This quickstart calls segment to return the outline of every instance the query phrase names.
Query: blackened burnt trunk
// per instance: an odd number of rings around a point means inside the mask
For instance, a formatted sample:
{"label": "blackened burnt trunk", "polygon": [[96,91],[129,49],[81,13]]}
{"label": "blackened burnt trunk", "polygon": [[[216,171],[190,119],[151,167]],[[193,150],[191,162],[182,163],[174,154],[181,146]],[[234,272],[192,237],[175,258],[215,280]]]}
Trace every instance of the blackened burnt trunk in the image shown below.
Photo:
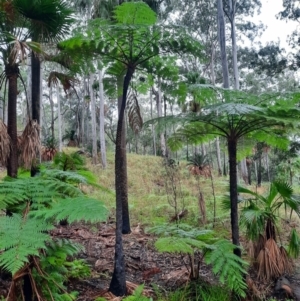
{"label": "blackened burnt trunk", "polygon": [[19,68],[17,64],[14,64],[5,66],[5,72],[8,79],[8,115],[7,130],[11,140],[11,148],[9,157],[7,163],[7,175],[16,179],[18,170],[18,159],[17,136],[17,114],[16,110],[17,104],[17,81],[19,74]]}
{"label": "blackened burnt trunk", "polygon": [[[40,77],[40,60],[38,56],[32,52],[31,61],[31,65],[32,73],[31,71],[32,79],[32,87],[31,94],[32,100],[31,98],[32,112],[32,120],[36,120],[39,125],[40,123],[40,84],[41,86]],[[34,161],[33,164],[31,168],[31,177],[35,176],[38,171],[38,169]]]}
{"label": "blackened burnt trunk", "polygon": [[239,239],[239,225],[238,208],[238,204],[237,181],[237,140],[239,140],[235,137],[228,137],[228,148],[229,164],[230,192],[231,214],[231,222],[232,240],[233,244],[237,246],[234,251],[237,256],[241,257],[241,249],[239,248],[240,244]]}
{"label": "blackened burnt trunk", "polygon": [[126,295],[126,285],[125,262],[124,258],[122,238],[123,216],[122,204],[124,201],[128,201],[127,184],[126,154],[126,149],[122,148],[123,123],[126,105],[127,93],[128,89],[132,76],[134,72],[134,67],[128,66],[126,74],[124,79],[123,92],[123,97],[118,120],[116,139],[115,164],[115,176],[116,198],[116,233],[115,252],[115,256],[114,269],[112,278],[109,289],[110,292],[117,296],[122,296]]}

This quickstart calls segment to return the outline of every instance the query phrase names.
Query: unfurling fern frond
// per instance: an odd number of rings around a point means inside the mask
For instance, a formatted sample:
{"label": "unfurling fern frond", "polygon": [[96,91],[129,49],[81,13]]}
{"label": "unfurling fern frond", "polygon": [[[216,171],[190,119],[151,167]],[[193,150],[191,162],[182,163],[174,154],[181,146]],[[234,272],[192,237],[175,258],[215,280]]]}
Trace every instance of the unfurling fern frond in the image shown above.
{"label": "unfurling fern frond", "polygon": [[50,208],[45,208],[43,211],[42,209],[36,212],[33,212],[34,216],[38,217],[42,217],[47,220],[50,219],[54,219],[58,222],[62,220],[67,219],[69,223],[82,220],[83,221],[98,222],[107,220],[108,211],[102,202],[98,200],[84,197],[78,197],[76,198],[60,199],[52,204]]}
{"label": "unfurling fern frond", "polygon": [[44,232],[53,229],[53,225],[49,224],[42,220],[35,220],[28,218],[28,216],[23,217],[15,213],[12,217],[4,216],[0,217],[0,249],[4,251],[0,255],[0,265],[5,269],[13,274],[17,272],[28,260],[28,256],[33,255],[38,255],[40,249],[45,248],[45,241],[49,240],[51,236]]}
{"label": "unfurling fern frond", "polygon": [[133,92],[128,98],[128,105],[127,103],[128,109],[128,114],[129,124],[132,130],[135,134],[138,134],[142,128],[143,126],[143,120],[141,114],[140,108],[138,102],[136,94]]}

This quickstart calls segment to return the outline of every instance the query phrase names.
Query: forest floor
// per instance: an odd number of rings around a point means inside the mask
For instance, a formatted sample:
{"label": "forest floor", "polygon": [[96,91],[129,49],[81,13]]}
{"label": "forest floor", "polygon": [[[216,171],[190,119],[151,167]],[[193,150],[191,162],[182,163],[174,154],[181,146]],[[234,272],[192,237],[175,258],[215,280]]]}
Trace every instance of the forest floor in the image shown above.
{"label": "forest floor", "polygon": [[[151,235],[143,233],[145,232],[138,226],[132,228],[132,233],[127,235],[123,235],[123,240],[126,268],[126,274],[128,294],[131,294],[139,285],[144,284],[144,292],[146,296],[154,296],[157,291],[161,293],[174,290],[184,286],[189,283],[189,272],[186,266],[188,259],[179,255],[168,254],[164,254],[157,252],[154,246],[155,238]],[[96,226],[84,224],[75,224],[67,226],[60,226],[52,232],[54,237],[69,239],[84,245],[85,251],[80,254],[79,257],[86,260],[92,269],[91,278],[83,280],[75,280],[69,284],[69,289],[74,290],[79,292],[78,301],[89,301],[94,300],[98,297],[104,297],[108,300],[116,301],[121,299],[114,296],[108,291],[114,264],[115,229],[114,224],[106,223],[101,223]],[[211,269],[204,264],[200,269],[200,278],[207,283],[216,283],[216,280],[212,274]]]}
{"label": "forest floor", "polygon": [[[139,226],[132,228],[132,233],[127,235],[123,235],[123,244],[125,257],[127,286],[129,296],[139,285],[144,284],[144,295],[155,297],[158,293],[162,295],[166,293],[188,285],[190,281],[188,265],[188,258],[180,255],[158,253],[154,246],[155,236],[144,233],[143,229]],[[54,237],[68,239],[81,244],[85,247],[85,250],[79,254],[79,259],[85,259],[91,268],[91,276],[83,280],[74,280],[69,283],[68,288],[71,291],[76,291],[80,293],[76,301],[92,301],[99,297],[103,297],[109,301],[118,301],[122,299],[111,294],[108,290],[114,266],[115,225],[113,221],[106,223],[100,223],[96,225],[92,225],[79,223],[66,226],[58,226],[52,233]],[[265,284],[255,280],[255,272],[250,271],[251,283],[248,282],[250,298],[245,300],[252,300],[254,294],[270,298],[277,298],[271,300],[290,300],[282,292],[274,293],[274,283]],[[203,263],[200,268],[198,284],[214,285],[219,283],[209,267]],[[299,275],[294,275],[290,280],[299,286],[300,280]]]}

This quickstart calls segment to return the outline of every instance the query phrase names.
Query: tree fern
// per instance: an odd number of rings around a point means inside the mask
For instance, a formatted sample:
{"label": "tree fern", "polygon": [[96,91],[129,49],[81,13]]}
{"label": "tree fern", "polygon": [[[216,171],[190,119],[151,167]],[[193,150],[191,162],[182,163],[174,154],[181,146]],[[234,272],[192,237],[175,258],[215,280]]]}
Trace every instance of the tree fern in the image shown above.
{"label": "tree fern", "polygon": [[39,249],[45,248],[45,241],[49,240],[50,236],[45,231],[52,230],[54,226],[42,220],[34,220],[27,217],[28,216],[22,217],[21,215],[15,214],[11,217],[5,216],[0,217],[0,249],[4,251],[0,255],[0,265],[5,269],[13,274],[15,274],[28,260],[28,255],[39,255]]}
{"label": "tree fern", "polygon": [[108,211],[102,202],[98,200],[89,198],[82,196],[83,197],[72,198],[60,199],[52,203],[50,207],[42,210],[32,212],[32,215],[36,217],[42,217],[47,220],[49,219],[53,219],[58,222],[62,220],[67,219],[69,223],[82,220],[84,221],[97,222],[101,221],[106,220]]}

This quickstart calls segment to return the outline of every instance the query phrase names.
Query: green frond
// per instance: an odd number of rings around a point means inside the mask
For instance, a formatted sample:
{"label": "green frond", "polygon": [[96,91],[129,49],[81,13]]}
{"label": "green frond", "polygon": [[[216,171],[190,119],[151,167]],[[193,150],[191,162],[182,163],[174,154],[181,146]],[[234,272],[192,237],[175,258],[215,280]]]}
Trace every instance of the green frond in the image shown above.
{"label": "green frond", "polygon": [[291,185],[289,183],[280,181],[275,181],[272,183],[276,188],[278,193],[284,198],[289,198],[291,197],[293,193],[293,189]]}
{"label": "green frond", "polygon": [[32,206],[38,206],[45,205],[52,201],[52,198],[60,196],[60,195],[57,189],[57,181],[53,182],[54,181],[44,179],[36,178],[22,178],[16,179],[8,178],[4,181],[0,182],[0,208],[4,209],[4,208],[26,202],[32,202]]}
{"label": "green frond", "polygon": [[242,209],[240,221],[242,225],[246,226],[246,235],[249,239],[254,240],[254,241],[258,239],[259,235],[264,233],[266,220],[270,217],[273,221],[276,218],[269,215],[271,214],[265,211],[265,210],[258,207],[254,202],[250,202],[250,205]]}
{"label": "green frond", "polygon": [[115,8],[114,12],[115,18],[117,22],[121,24],[132,25],[152,25],[156,23],[156,15],[146,3],[142,2],[125,2]]}
{"label": "green frond", "polygon": [[50,224],[46,223],[45,221],[33,219],[26,217],[22,217],[15,213],[12,217],[4,216],[0,217],[0,249],[4,251],[0,255],[0,265],[5,269],[14,275],[28,260],[28,255],[39,255],[39,249],[42,249],[46,247],[45,242],[50,239],[50,235],[45,232],[55,228]]}
{"label": "green frond", "polygon": [[42,217],[46,220],[53,219],[57,222],[66,219],[71,223],[76,221],[97,222],[106,221],[108,214],[108,210],[101,201],[95,199],[91,199],[86,197],[78,197],[74,198],[69,198],[57,200],[52,203],[50,208],[43,209],[30,213],[37,217]]}
{"label": "green frond", "polygon": [[300,254],[300,238],[296,230],[297,229],[292,229],[290,236],[290,238],[288,248],[288,252],[289,256],[294,258],[298,258]]}
{"label": "green frond", "polygon": [[246,295],[245,293],[247,286],[244,280],[244,275],[247,273],[245,268],[249,264],[243,260],[239,257],[233,254],[233,250],[237,247],[230,242],[226,240],[219,240],[214,244],[210,248],[205,255],[205,260],[207,264],[212,264],[213,268],[213,272],[218,275],[221,282],[226,284],[229,288],[242,297]]}
{"label": "green frond", "polygon": [[155,246],[156,248],[159,252],[178,253],[186,253],[191,254],[193,253],[193,249],[190,245],[186,240],[187,239],[183,238],[172,236],[174,237],[164,237],[160,238],[155,242]]}
{"label": "green frond", "polygon": [[87,183],[87,181],[85,177],[81,175],[76,172],[70,171],[64,171],[56,169],[46,169],[48,170],[44,170],[41,172],[42,176],[46,177],[47,178],[52,178],[60,180],[60,181],[69,183],[76,184],[83,183],[83,184]]}

